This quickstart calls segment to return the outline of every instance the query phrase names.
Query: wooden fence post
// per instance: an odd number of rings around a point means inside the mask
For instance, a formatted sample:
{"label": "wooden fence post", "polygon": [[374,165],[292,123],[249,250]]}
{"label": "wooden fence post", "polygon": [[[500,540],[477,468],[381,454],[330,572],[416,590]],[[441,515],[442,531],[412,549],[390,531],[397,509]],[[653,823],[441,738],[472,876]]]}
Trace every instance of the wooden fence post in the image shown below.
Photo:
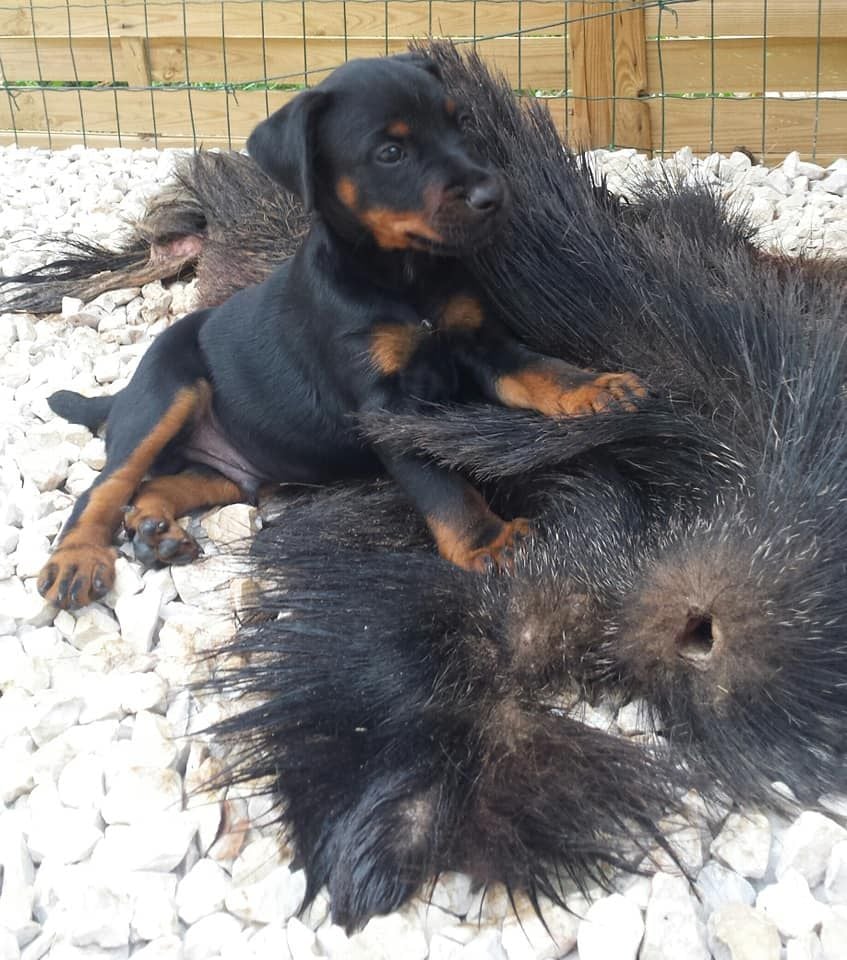
{"label": "wooden fence post", "polygon": [[615,0],[608,2],[569,2],[568,46],[571,60],[572,98],[570,102],[569,141],[575,149],[615,146],[633,147],[648,151],[651,147],[650,117],[647,102],[636,99],[644,94],[647,85],[646,44],[643,7],[635,0]]}

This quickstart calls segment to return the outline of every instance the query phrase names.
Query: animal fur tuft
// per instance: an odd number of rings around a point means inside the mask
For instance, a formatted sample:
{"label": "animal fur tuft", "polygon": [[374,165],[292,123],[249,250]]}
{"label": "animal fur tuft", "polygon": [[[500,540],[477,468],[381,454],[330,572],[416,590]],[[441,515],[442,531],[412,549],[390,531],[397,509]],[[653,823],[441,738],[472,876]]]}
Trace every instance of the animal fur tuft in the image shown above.
{"label": "animal fur tuft", "polygon": [[197,152],[178,162],[174,181],[150,202],[147,210],[120,248],[113,250],[79,239],[56,238],[51,242],[65,247],[65,254],[43,266],[20,275],[0,278],[0,284],[6,288],[4,309],[42,313],[60,311],[63,296],[75,296],[87,302],[106,291],[196,275],[198,279],[197,302],[205,307],[221,303],[237,290],[264,279],[276,264],[294,252],[309,221],[298,200],[280,190],[250,159],[240,154]]}
{"label": "animal fur tuft", "polygon": [[[540,620],[523,620],[519,630],[499,612],[504,601],[513,611],[521,598],[503,599],[495,577],[487,580],[463,573],[422,547],[394,553],[367,543],[352,547],[342,524],[336,540],[326,527],[315,550],[312,501],[287,506],[282,525],[258,537],[254,557],[263,589],[245,627],[227,651],[240,665],[218,673],[215,684],[229,696],[244,697],[257,704],[218,725],[236,757],[229,778],[269,778],[283,799],[281,818],[308,873],[307,904],[325,884],[330,894],[333,921],[353,931],[375,914],[392,911],[443,870],[467,871],[479,884],[498,883],[561,903],[578,885],[610,883],[611,868],[633,868],[664,840],[656,824],[667,811],[677,809],[682,778],[658,756],[579,723],[568,714],[575,696],[569,670],[571,641],[576,655],[580,638],[568,636],[566,597],[558,597],[553,633]],[[404,522],[392,494],[332,493],[328,510],[354,516],[363,504],[382,513],[385,525]]]}

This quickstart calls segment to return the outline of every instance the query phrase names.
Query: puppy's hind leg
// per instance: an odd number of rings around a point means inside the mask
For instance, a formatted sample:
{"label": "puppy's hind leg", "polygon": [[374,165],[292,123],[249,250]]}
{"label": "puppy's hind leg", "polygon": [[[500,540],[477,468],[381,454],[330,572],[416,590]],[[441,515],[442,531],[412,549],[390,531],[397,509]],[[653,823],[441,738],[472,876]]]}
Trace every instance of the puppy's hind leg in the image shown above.
{"label": "puppy's hind leg", "polygon": [[124,507],[130,503],[137,488],[166,446],[174,441],[208,397],[210,390],[207,380],[200,379],[167,392],[155,402],[131,388],[116,396],[107,425],[107,463],[94,484],[79,499],[60,535],[58,545],[39,575],[38,590],[47,600],[65,609],[82,607],[104,595],[113,585],[116,554],[112,541],[124,515]]}
{"label": "puppy's hind leg", "polygon": [[236,483],[216,473],[188,471],[175,475],[156,477],[143,483],[125,516],[124,525],[133,540],[136,558],[148,566],[156,564],[182,564],[191,562],[202,552],[195,540],[176,522],[176,518],[199,508],[240,502],[248,498]]}

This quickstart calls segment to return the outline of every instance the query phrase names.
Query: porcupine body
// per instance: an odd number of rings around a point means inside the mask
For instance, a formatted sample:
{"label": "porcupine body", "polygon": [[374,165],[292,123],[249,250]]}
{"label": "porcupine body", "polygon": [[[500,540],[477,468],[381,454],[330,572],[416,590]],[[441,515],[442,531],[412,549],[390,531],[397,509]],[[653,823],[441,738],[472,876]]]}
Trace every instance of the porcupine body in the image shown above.
{"label": "porcupine body", "polygon": [[[508,323],[537,349],[598,367],[634,369],[655,393],[635,417],[619,412],[565,423],[496,408],[442,410],[414,417],[372,418],[363,426],[381,441],[421,451],[493,484],[512,510],[533,515],[537,530],[509,576],[467,577],[437,560],[402,507],[382,493],[337,493],[289,505],[280,526],[260,535],[255,555],[263,596],[234,648],[248,663],[221,681],[230,692],[249,692],[261,702],[220,730],[247,749],[238,776],[276,776],[285,821],[310,878],[309,896],[326,883],[335,920],[351,928],[395,906],[440,872],[452,868],[557,900],[562,877],[588,878],[657,842],[659,817],[677,806],[681,780],[745,802],[778,802],[771,782],[784,781],[805,801],[846,785],[842,750],[847,702],[847,603],[844,590],[847,481],[845,301],[839,276],[761,257],[751,245],[745,222],[704,187],[650,183],[640,212],[615,210],[567,156],[542,113],[520,114],[480,65],[439,47],[444,74],[473,77],[476,132],[507,172],[516,199],[508,242],[480,255],[475,267]],[[601,693],[647,698],[671,752],[662,758],[577,723],[573,707]]]}
{"label": "porcupine body", "polygon": [[[659,820],[680,811],[680,792],[689,785],[743,802],[779,802],[771,782],[784,781],[805,803],[846,785],[843,751],[847,697],[847,610],[843,588],[847,449],[843,388],[847,355],[843,330],[825,313],[804,325],[770,301],[774,333],[739,349],[756,387],[739,377],[716,381],[711,398],[733,408],[709,419],[704,396],[686,405],[690,436],[656,444],[645,435],[576,453],[567,429],[521,413],[507,422],[494,411],[444,413],[427,421],[370,424],[384,441],[410,444],[496,481],[500,502],[534,517],[535,533],[508,575],[470,576],[436,558],[419,523],[397,497],[384,491],[341,490],[291,503],[255,543],[254,561],[261,590],[234,645],[240,668],[218,678],[226,694],[253,703],[218,729],[241,755],[231,774],[238,779],[271,778],[282,804],[280,813],[309,876],[308,898],[327,885],[335,921],[353,930],[374,914],[390,911],[446,869],[464,870],[481,883],[499,881],[534,898],[564,899],[570,881],[603,880],[605,866],[632,865],[660,841]],[[601,695],[646,698],[670,750],[660,756],[579,723],[579,705]],[[532,469],[513,471],[524,453]],[[695,424],[702,432],[698,461]]]}

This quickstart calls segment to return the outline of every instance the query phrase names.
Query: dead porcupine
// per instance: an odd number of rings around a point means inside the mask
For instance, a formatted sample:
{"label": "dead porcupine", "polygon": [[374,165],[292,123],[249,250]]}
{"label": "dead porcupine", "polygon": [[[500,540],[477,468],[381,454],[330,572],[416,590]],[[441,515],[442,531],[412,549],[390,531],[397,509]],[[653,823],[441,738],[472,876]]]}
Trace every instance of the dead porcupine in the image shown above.
{"label": "dead porcupine", "polygon": [[[402,510],[374,494],[339,495],[290,507],[277,534],[271,528],[257,544],[257,570],[265,590],[234,647],[248,664],[220,681],[226,691],[256,695],[262,704],[228,722],[221,731],[247,747],[239,774],[276,776],[286,823],[310,878],[310,896],[326,882],[336,920],[350,927],[399,903],[440,871],[453,868],[556,899],[556,877],[572,872],[581,878],[612,851],[656,839],[656,817],[674,805],[674,778],[705,773],[716,790],[742,800],[774,800],[770,781],[783,779],[804,799],[846,785],[841,750],[847,694],[843,544],[847,497],[843,288],[824,277],[762,259],[745,243],[745,224],[702,187],[656,184],[650,200],[650,232],[632,226],[586,190],[575,220],[572,172],[555,160],[557,141],[516,112],[514,122],[479,134],[498,148],[500,164],[536,171],[517,183],[517,199],[510,241],[476,264],[507,320],[538,348],[604,367],[617,363],[639,372],[658,392],[635,417],[613,412],[587,421],[556,422],[496,407],[370,419],[364,427],[382,442],[413,448],[499,485],[511,508],[536,517],[536,537],[518,557],[513,575],[473,578],[445,568],[415,537]],[[679,769],[582,726],[566,714],[575,702],[602,690],[649,698]],[[610,821],[609,800],[638,815]],[[588,860],[572,844],[575,836],[593,839]]]}
{"label": "dead porcupine", "polygon": [[[843,545],[847,522],[847,294],[843,276],[761,257],[746,241],[746,223],[702,185],[655,181],[644,185],[650,227],[622,220],[604,205],[584,203],[575,222],[572,205],[579,184],[556,159],[561,149],[555,131],[540,109],[497,118],[497,131],[487,128],[485,97],[496,97],[496,85],[481,82],[474,121],[481,143],[496,144],[498,164],[507,171],[515,200],[508,242],[479,253],[474,267],[512,328],[541,350],[604,369],[624,366],[642,376],[658,395],[645,407],[641,438],[619,413],[598,419],[594,439],[621,473],[637,480],[650,521],[619,533],[620,557],[607,556],[613,586],[595,626],[588,677],[649,699],[678,753],[736,799],[777,802],[770,782],[784,780],[804,801],[847,786],[847,772],[839,744],[847,730],[847,597],[841,587],[847,567]],[[368,426],[382,441],[414,448],[482,478],[527,478],[533,470],[565,463],[564,471],[578,467],[583,453],[574,442],[588,423],[551,423],[492,409],[474,417],[458,410],[433,416],[372,418]],[[435,53],[444,75],[467,69],[481,78],[485,68],[471,57],[464,64],[449,47],[438,47]],[[550,576],[575,564],[572,551],[550,564]],[[603,543],[613,542],[610,531],[588,514]],[[592,575],[603,580],[599,563]]]}
{"label": "dead porcupine", "polygon": [[[391,490],[343,490],[289,504],[255,544],[253,575],[262,586],[231,649],[240,665],[217,676],[218,690],[253,704],[218,727],[235,752],[233,779],[271,778],[280,801],[280,815],[309,878],[307,900],[326,884],[334,921],[354,930],[374,914],[392,910],[446,869],[464,870],[480,883],[503,882],[512,890],[561,901],[571,880],[604,882],[603,865],[632,866],[660,838],[659,821],[680,811],[680,792],[686,784],[743,801],[777,801],[771,781],[784,780],[804,801],[847,786],[843,754],[847,697],[847,601],[843,590],[847,525],[847,452],[845,308],[839,293],[805,306],[800,291],[765,282],[756,288],[747,262],[735,272],[735,288],[748,284],[748,308],[770,322],[754,330],[746,309],[683,314],[672,308],[653,345],[656,362],[687,344],[722,344],[725,361],[734,342],[737,360],[711,388],[712,417],[702,396],[676,401],[681,429],[661,437],[615,434],[637,416],[609,413],[600,434],[610,442],[580,449],[577,426],[492,408],[446,412],[429,419],[371,420],[368,428],[386,443],[402,443],[499,480],[499,501],[535,517],[535,537],[519,552],[511,575],[471,576],[436,558],[420,524]],[[620,697],[645,696],[653,708],[670,753],[659,757],[578,722],[578,705],[604,692]]]}
{"label": "dead porcupine", "polygon": [[19,275],[0,278],[4,291],[4,309],[40,313],[59,311],[63,296],[74,296],[88,302],[105,291],[197,275],[199,306],[215,306],[240,288],[262,281],[279,262],[294,253],[309,222],[298,198],[281,190],[255,163],[243,154],[200,151],[178,161],[173,180],[151,199],[142,218],[134,225],[127,239],[115,250],[79,238],[45,238],[45,242],[67,247],[61,257]]}

